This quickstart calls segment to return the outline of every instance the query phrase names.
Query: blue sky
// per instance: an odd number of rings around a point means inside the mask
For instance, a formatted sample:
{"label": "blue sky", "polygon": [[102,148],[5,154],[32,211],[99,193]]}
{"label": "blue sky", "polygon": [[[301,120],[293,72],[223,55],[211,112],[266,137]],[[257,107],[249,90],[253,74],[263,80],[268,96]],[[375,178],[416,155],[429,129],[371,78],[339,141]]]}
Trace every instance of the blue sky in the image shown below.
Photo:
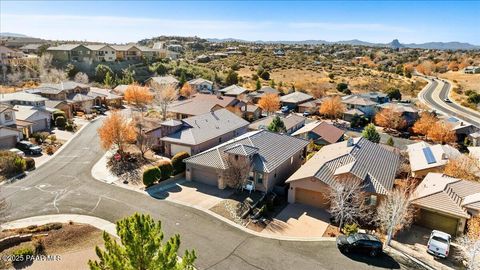
{"label": "blue sky", "polygon": [[205,2],[197,1],[177,1],[171,2],[149,1],[72,1],[66,2],[56,1],[46,2],[8,1],[0,0],[0,32],[15,32],[48,39],[59,39],[113,42],[133,42],[146,38],[162,35],[198,36],[208,38],[236,38],[250,40],[294,40],[321,39],[331,41],[357,39],[373,42],[389,42],[397,37],[402,43],[437,41],[460,41],[480,45],[480,34],[479,19],[480,1],[439,1],[435,2],[421,1],[369,1],[365,2],[357,1],[342,2],[338,1],[303,2],[276,1],[232,1],[228,2],[216,1]]}

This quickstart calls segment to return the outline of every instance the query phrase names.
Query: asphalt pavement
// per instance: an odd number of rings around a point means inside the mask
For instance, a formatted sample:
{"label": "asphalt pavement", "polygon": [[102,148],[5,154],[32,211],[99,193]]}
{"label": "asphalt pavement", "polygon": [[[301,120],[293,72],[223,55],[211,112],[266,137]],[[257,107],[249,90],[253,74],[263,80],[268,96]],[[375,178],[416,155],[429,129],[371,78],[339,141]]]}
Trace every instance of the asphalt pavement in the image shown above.
{"label": "asphalt pavement", "polygon": [[30,173],[23,179],[2,186],[2,193],[9,205],[5,219],[9,221],[35,216],[53,214],[78,214],[95,216],[112,222],[137,212],[147,213],[162,221],[162,226],[166,236],[177,233],[181,235],[181,250],[194,248],[198,256],[196,265],[198,269],[317,269],[415,269],[415,265],[398,255],[393,256],[385,254],[378,258],[371,258],[355,255],[345,256],[337,250],[334,242],[316,242],[282,241],[258,237],[231,226],[201,211],[162,200],[155,199],[136,192],[95,180],[91,176],[92,166],[100,159],[104,152],[100,147],[97,132],[102,120],[93,123],[83,129],[79,135],[51,160],[40,168]]}

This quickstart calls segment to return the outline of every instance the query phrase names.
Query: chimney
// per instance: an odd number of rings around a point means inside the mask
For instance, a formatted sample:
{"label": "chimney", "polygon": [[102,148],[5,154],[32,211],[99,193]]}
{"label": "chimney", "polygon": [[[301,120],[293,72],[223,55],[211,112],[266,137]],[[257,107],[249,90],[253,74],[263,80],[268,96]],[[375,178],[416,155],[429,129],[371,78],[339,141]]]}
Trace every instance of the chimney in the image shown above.
{"label": "chimney", "polygon": [[442,153],[442,158],[443,160],[447,160],[448,159],[448,155],[446,153]]}

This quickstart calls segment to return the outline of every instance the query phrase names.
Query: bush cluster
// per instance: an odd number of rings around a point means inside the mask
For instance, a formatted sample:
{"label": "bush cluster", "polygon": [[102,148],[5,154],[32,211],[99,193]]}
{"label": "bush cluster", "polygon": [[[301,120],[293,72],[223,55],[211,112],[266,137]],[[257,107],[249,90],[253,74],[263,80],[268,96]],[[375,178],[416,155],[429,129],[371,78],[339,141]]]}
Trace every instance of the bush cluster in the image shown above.
{"label": "bush cluster", "polygon": [[175,175],[184,172],[186,168],[185,163],[182,161],[185,159],[191,156],[186,152],[180,152],[175,155],[174,156],[171,160],[172,165],[174,170],[173,172]]}
{"label": "bush cluster", "polygon": [[148,187],[154,184],[155,182],[160,180],[162,176],[161,173],[160,169],[157,167],[150,167],[143,172],[143,181],[144,185]]}

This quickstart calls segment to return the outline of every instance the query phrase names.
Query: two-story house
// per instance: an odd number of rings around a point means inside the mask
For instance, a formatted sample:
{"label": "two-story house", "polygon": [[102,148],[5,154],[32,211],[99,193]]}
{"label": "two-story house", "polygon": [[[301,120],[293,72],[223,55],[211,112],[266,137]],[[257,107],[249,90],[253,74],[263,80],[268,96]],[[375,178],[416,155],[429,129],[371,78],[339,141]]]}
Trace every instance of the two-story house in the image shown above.
{"label": "two-story house", "polygon": [[15,114],[16,111],[9,105],[0,103],[0,149],[7,149],[15,147],[17,142],[22,139],[22,132],[17,129],[17,126]]}

